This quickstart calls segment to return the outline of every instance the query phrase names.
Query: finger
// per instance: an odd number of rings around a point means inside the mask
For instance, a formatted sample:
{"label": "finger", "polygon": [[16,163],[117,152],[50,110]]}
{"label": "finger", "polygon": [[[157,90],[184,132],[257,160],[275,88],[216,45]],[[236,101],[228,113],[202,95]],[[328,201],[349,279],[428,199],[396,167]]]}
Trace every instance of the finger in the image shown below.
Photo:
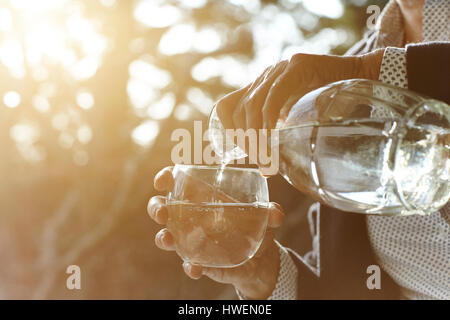
{"label": "finger", "polygon": [[260,84],[266,80],[268,76],[272,71],[276,65],[270,65],[252,82],[251,86],[248,91],[252,91],[257,88]]}
{"label": "finger", "polygon": [[[262,117],[261,110],[265,100],[268,91],[272,83],[283,71],[287,67],[288,61],[284,60],[266,69],[264,73],[257,78],[250,87],[248,91],[243,95],[233,113],[233,124],[234,128],[246,130],[251,129],[258,129],[262,127]],[[256,141],[246,141],[244,145],[237,145],[247,152],[255,149],[254,148],[249,150],[248,145],[253,144],[258,145],[258,134],[256,134]],[[257,164],[257,157],[253,154],[249,153],[250,161]]]}
{"label": "finger", "polygon": [[162,229],[156,234],[155,239],[155,243],[157,247],[163,250],[170,251],[174,251],[175,249],[175,243],[174,239],[172,235],[168,230],[169,229],[165,228],[163,229]]}
{"label": "finger", "polygon": [[[246,121],[245,118],[245,109],[244,104],[246,95],[250,94],[255,89],[265,80],[275,66],[270,66],[265,69],[263,73],[258,76],[254,81],[245,87],[239,90],[232,93],[224,98],[225,101],[220,100],[218,105],[218,115],[222,120],[222,116],[219,113],[220,108],[222,113],[223,113],[223,118],[227,123],[222,122],[225,128],[240,128],[244,129]],[[224,103],[228,103],[228,105]]]}
{"label": "finger", "polygon": [[245,106],[246,129],[253,128],[257,129],[262,128],[262,113],[261,111],[268,93],[273,83],[284,71],[288,63],[289,62],[285,60],[278,63],[267,75],[264,80],[260,83],[258,87],[254,89],[244,106]]}
{"label": "finger", "polygon": [[167,167],[158,172],[154,179],[154,186],[156,190],[161,191],[167,191],[172,189],[174,184],[174,180],[172,175],[172,171],[173,167]]}
{"label": "finger", "polygon": [[[267,75],[257,88],[253,91],[244,104],[246,124],[246,129],[258,129],[262,128],[263,118],[262,113],[262,109],[268,93],[273,83],[284,71],[288,64],[288,60],[283,60],[276,65]],[[250,141],[249,144],[254,143],[257,147],[248,149],[247,153],[251,162],[257,164],[258,164],[258,153],[263,152],[261,149],[261,143],[265,143],[265,140],[259,141],[262,137],[260,132],[256,132],[256,141]],[[277,173],[272,173],[273,175]]]}
{"label": "finger", "polygon": [[283,222],[284,218],[284,213],[282,208],[279,204],[271,202],[269,207],[269,211],[268,226],[272,228],[276,228],[280,226]]}
{"label": "finger", "polygon": [[245,129],[245,125],[246,121],[245,116],[245,99],[244,99],[239,102],[238,106],[234,109],[232,117],[233,121],[233,127],[236,129]]}
{"label": "finger", "polygon": [[233,129],[233,113],[235,109],[239,104],[239,102],[244,94],[248,91],[252,84],[250,84],[238,90],[234,91],[218,100],[215,106],[217,114],[222,124],[225,129]]}
{"label": "finger", "polygon": [[246,129],[247,119],[246,121],[247,111],[246,111],[249,107],[250,102],[255,94],[257,89],[260,85],[266,81],[269,75],[273,73],[274,69],[276,69],[276,65],[272,65],[267,67],[251,84],[246,93],[240,98],[238,105],[233,114],[233,124],[235,128],[239,128]]}
{"label": "finger", "polygon": [[277,78],[273,83],[268,93],[264,104],[262,109],[263,121],[263,128],[270,129],[275,128],[276,123],[279,117],[280,111],[283,106],[289,98],[290,94],[292,91],[293,87],[297,85],[297,84],[293,82],[293,77],[288,68],[284,73]]}
{"label": "finger", "polygon": [[201,266],[192,264],[188,262],[184,262],[183,265],[184,272],[192,279],[196,280],[201,278],[203,274],[203,267]]}
{"label": "finger", "polygon": [[147,211],[149,215],[153,220],[159,224],[165,224],[167,223],[168,215],[168,211],[166,205],[166,198],[162,196],[153,196],[149,201],[147,207]]}

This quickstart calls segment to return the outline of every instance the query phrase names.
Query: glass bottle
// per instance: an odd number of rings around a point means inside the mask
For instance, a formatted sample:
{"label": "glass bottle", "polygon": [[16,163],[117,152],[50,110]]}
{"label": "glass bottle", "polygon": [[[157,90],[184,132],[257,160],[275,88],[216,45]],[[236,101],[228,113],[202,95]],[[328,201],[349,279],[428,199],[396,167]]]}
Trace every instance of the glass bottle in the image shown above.
{"label": "glass bottle", "polygon": [[[328,205],[344,211],[372,214],[394,215],[427,214],[437,211],[446,204],[450,197],[450,107],[445,103],[425,97],[414,92],[375,81],[356,79],[336,82],[308,93],[293,106],[286,118],[278,120],[275,144],[279,151],[279,173],[297,189]],[[245,152],[235,145],[222,147],[222,138],[216,133],[224,131],[214,109],[210,119],[210,128],[216,129],[210,137],[214,149],[221,158],[236,159],[246,156]]]}

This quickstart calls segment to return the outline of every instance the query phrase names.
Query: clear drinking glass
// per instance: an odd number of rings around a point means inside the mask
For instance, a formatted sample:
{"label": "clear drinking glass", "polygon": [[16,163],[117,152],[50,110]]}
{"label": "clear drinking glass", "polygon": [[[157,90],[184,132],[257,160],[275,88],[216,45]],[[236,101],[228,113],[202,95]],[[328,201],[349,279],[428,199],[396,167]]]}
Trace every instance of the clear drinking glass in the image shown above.
{"label": "clear drinking glass", "polygon": [[243,264],[255,254],[260,246],[264,237],[268,219],[268,209],[269,197],[266,179],[256,169],[210,166],[176,165],[173,170],[174,186],[167,199],[169,216],[167,226],[175,240],[177,253],[185,261],[195,264],[210,267],[233,267]]}

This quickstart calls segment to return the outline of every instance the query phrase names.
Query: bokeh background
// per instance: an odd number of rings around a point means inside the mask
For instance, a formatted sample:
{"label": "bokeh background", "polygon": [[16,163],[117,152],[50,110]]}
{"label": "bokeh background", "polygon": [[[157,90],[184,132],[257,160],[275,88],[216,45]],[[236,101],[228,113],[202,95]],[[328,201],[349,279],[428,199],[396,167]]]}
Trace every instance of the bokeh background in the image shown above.
{"label": "bokeh background", "polygon": [[[387,1],[342,0],[32,0],[0,0],[0,299],[236,299],[233,288],[204,279],[197,281],[189,280],[182,271],[181,261],[175,254],[158,250],[152,241],[159,227],[146,216],[146,202],[155,193],[152,184],[155,173],[171,163],[170,152],[175,142],[170,142],[170,135],[175,128],[193,129],[193,120],[206,120],[215,100],[252,80],[268,66],[297,52],[342,54],[363,35],[369,15],[366,10],[370,4],[384,5]],[[309,232],[304,226],[305,212],[308,201],[279,178],[271,178],[271,198],[285,206],[288,224],[278,234],[285,244],[295,246],[299,231]],[[82,290],[66,289],[66,267],[72,264],[80,266],[82,274]]]}

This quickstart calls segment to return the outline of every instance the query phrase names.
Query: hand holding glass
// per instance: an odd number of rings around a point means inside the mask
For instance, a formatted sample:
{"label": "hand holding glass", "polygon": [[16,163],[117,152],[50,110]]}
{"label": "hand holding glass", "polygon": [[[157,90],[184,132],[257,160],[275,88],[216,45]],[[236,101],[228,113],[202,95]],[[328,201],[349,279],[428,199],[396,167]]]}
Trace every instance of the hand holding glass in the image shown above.
{"label": "hand holding glass", "polygon": [[266,179],[256,169],[226,168],[222,169],[218,167],[202,166],[176,165],[173,170],[174,186],[167,199],[168,217],[167,226],[175,241],[176,251],[183,260],[190,263],[210,267],[235,267],[244,263],[253,257],[262,243],[267,226],[269,211],[269,197]]}

